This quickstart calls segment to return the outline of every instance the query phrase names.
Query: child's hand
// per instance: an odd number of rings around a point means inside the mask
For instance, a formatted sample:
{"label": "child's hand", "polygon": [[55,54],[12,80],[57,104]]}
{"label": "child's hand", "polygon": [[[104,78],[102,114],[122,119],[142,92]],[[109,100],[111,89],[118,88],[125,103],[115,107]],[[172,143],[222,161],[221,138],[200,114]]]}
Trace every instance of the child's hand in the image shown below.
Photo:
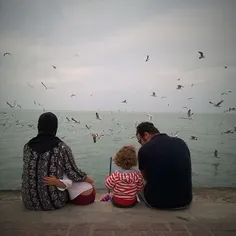
{"label": "child's hand", "polygon": [[56,186],[58,185],[58,179],[54,176],[48,176],[50,177],[46,176],[48,177],[44,177],[44,183],[45,185]]}

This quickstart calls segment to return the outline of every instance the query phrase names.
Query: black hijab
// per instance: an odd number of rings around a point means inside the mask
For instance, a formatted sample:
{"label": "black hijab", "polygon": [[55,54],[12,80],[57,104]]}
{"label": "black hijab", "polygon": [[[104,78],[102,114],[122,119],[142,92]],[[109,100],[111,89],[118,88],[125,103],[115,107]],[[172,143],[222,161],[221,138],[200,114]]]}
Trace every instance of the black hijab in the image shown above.
{"label": "black hijab", "polygon": [[44,113],[39,117],[38,124],[38,134],[35,138],[31,139],[28,143],[28,146],[34,151],[35,151],[40,154],[44,153],[47,151],[51,150],[58,145],[61,140],[57,137],[56,136],[58,125],[58,120],[55,114],[54,114],[50,112],[46,112],[48,113]]}

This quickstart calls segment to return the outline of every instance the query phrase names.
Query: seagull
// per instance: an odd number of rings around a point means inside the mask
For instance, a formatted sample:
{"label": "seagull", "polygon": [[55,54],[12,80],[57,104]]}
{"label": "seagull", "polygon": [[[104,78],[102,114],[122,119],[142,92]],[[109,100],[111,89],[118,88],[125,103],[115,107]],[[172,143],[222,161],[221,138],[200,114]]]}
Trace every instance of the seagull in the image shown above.
{"label": "seagull", "polygon": [[34,104],[37,105],[36,101],[34,101]]}
{"label": "seagull", "polygon": [[96,112],[96,119],[101,120],[101,118],[99,116],[98,112]]}
{"label": "seagull", "polygon": [[85,125],[86,128],[90,130],[90,129],[92,126]]}
{"label": "seagull", "polygon": [[151,121],[153,117],[152,115],[148,114],[147,113],[149,120],[150,121]]}
{"label": "seagull", "polygon": [[123,100],[125,101],[122,101],[122,103],[127,103],[127,100]]}
{"label": "seagull", "polygon": [[35,86],[30,85],[30,83],[28,83],[28,86],[32,88]]}
{"label": "seagull", "polygon": [[23,108],[19,105],[16,105],[20,108]]}
{"label": "seagull", "polygon": [[11,53],[7,53],[9,52],[5,53],[4,52],[3,56],[9,55],[10,57]]}
{"label": "seagull", "polygon": [[154,92],[153,91],[151,96],[156,97],[156,93]]}
{"label": "seagull", "polygon": [[71,94],[71,97],[75,97],[76,95],[75,94]]}
{"label": "seagull", "polygon": [[194,99],[192,98],[194,97],[190,97],[190,98],[187,99],[189,100]]}
{"label": "seagull", "polygon": [[198,51],[199,55],[200,53],[199,59],[201,59],[205,58],[204,54],[202,53],[204,52]]}
{"label": "seagull", "polygon": [[216,107],[222,107],[219,105],[222,105],[220,104],[224,102],[224,100],[221,100],[221,101],[217,103],[212,103],[214,102],[209,101],[209,103],[214,105]]}
{"label": "seagull", "polygon": [[194,84],[191,84],[191,86],[192,88]]}
{"label": "seagull", "polygon": [[46,85],[42,82],[40,83],[46,88],[44,89],[48,89]]}
{"label": "seagull", "polygon": [[80,124],[80,120],[79,122],[73,118],[70,119],[76,123]]}
{"label": "seagull", "polygon": [[193,116],[192,115],[195,113],[191,113],[191,109],[189,109],[187,113],[187,114],[189,118]]}
{"label": "seagull", "polygon": [[11,108],[15,108],[17,105],[16,106],[16,101],[14,101],[14,105],[12,105],[8,102],[6,102]]}
{"label": "seagull", "polygon": [[219,158],[218,154],[218,150],[215,150],[214,153],[214,157]]}
{"label": "seagull", "polygon": [[225,69],[227,69],[227,66],[224,66]]}
{"label": "seagull", "polygon": [[180,78],[178,78],[178,81],[180,81]]}
{"label": "seagull", "polygon": [[70,123],[70,120],[67,116],[66,118]]}
{"label": "seagull", "polygon": [[222,95],[228,95],[228,93],[224,92],[222,93],[220,94]]}
{"label": "seagull", "polygon": [[93,142],[96,143],[97,139],[97,134],[92,134]]}
{"label": "seagull", "polygon": [[185,86],[180,85],[177,85],[177,89],[181,89]]}
{"label": "seagull", "polygon": [[233,134],[234,132],[234,130],[230,130],[232,129],[228,130],[220,134]]}
{"label": "seagull", "polygon": [[51,66],[55,69],[56,69],[56,66],[54,65]]}
{"label": "seagull", "polygon": [[147,55],[146,60],[146,62],[149,61],[149,55]]}
{"label": "seagull", "polygon": [[196,140],[199,139],[195,136],[191,136],[191,140]]}

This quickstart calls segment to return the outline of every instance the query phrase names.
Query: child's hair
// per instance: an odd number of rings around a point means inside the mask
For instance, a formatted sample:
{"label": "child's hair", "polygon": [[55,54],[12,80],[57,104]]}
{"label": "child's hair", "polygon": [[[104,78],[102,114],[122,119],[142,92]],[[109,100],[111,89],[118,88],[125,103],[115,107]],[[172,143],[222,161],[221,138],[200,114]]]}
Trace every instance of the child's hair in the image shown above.
{"label": "child's hair", "polygon": [[137,159],[135,147],[131,146],[124,146],[117,152],[115,158],[114,156],[114,161],[116,165],[122,168],[127,170],[132,168],[133,167],[137,165]]}

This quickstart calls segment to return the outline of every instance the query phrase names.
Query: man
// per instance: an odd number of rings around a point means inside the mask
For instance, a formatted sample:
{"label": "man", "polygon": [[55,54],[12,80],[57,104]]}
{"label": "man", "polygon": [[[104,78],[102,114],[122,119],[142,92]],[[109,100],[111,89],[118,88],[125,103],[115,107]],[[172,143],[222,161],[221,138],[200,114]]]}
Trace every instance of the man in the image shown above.
{"label": "man", "polygon": [[171,137],[164,133],[160,133],[158,129],[150,122],[142,122],[137,127],[136,136],[138,141],[142,146],[138,153],[139,168],[146,182],[143,195],[144,200],[149,207],[161,209],[181,209],[186,207],[192,202],[192,182],[191,165],[190,152],[186,144],[182,139],[175,137]]}

